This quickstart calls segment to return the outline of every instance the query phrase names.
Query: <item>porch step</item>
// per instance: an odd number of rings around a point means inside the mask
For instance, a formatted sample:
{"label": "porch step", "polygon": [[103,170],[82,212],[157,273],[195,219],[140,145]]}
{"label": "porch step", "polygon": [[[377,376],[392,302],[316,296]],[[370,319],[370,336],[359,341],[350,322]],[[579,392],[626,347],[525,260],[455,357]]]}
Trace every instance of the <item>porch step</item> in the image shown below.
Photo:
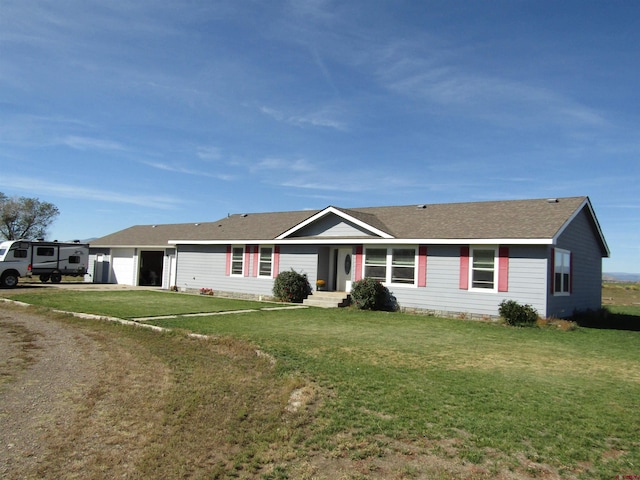
{"label": "porch step", "polygon": [[345,307],[350,305],[350,295],[346,292],[338,292],[316,291],[302,302],[304,305],[313,306],[324,308],[332,308]]}

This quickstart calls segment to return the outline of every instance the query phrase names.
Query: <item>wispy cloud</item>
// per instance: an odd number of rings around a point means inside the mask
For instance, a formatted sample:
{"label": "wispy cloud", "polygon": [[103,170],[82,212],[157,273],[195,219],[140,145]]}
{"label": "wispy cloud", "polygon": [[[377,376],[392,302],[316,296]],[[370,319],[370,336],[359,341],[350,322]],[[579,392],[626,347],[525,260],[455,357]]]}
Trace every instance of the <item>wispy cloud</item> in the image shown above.
{"label": "wispy cloud", "polygon": [[572,126],[602,126],[609,123],[599,112],[568,97],[547,88],[535,86],[519,80],[484,73],[466,66],[465,60],[436,50],[425,52],[416,46],[406,45],[404,49],[392,43],[381,48],[380,53],[371,62],[377,78],[385,88],[400,95],[429,102],[453,109],[456,114],[483,118],[499,122],[512,123],[515,118],[531,127],[531,122],[561,124]]}
{"label": "wispy cloud", "polygon": [[228,174],[214,173],[203,168],[189,168],[180,166],[170,165],[166,163],[143,161],[143,164],[156,169],[176,173],[212,178],[225,181],[231,181],[237,178],[236,176]]}
{"label": "wispy cloud", "polygon": [[76,185],[50,182],[46,180],[30,177],[3,175],[0,179],[0,186],[31,193],[36,191],[40,195],[46,194],[66,198],[71,198],[81,200],[102,201],[100,202],[127,204],[166,210],[170,210],[183,203],[182,199],[167,195],[158,196],[150,195],[139,195],[119,192],[115,191],[81,187]]}
{"label": "wispy cloud", "polygon": [[95,138],[75,136],[68,136],[62,140],[62,143],[72,148],[82,150],[100,150],[123,151],[127,149],[121,144],[114,141]]}
{"label": "wispy cloud", "polygon": [[301,159],[291,160],[283,158],[268,157],[256,163],[250,167],[250,171],[253,172],[264,170],[268,170],[280,172],[311,172],[316,170],[313,164],[308,161],[309,160]]}
{"label": "wispy cloud", "polygon": [[303,127],[308,126],[329,128],[341,131],[347,131],[348,127],[345,121],[340,117],[344,117],[343,112],[340,108],[333,106],[325,106],[318,110],[305,113],[298,113],[294,114],[285,112],[281,110],[267,106],[262,106],[259,110],[264,114],[280,122],[283,122],[298,127]]}
{"label": "wispy cloud", "polygon": [[214,161],[221,160],[222,156],[220,148],[213,146],[201,146],[197,148],[197,156],[201,159],[207,161]]}

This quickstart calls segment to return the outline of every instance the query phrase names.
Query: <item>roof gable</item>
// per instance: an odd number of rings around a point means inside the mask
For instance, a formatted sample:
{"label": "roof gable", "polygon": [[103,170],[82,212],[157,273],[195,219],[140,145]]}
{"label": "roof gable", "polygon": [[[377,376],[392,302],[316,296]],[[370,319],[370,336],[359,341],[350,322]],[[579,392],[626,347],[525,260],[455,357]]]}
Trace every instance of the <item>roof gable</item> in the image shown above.
{"label": "roof gable", "polygon": [[344,210],[329,206],[278,236],[277,239],[283,239],[291,237],[310,236],[370,236],[384,238],[394,238],[390,234],[366,222],[363,218],[364,217],[373,223],[379,223],[375,217],[371,215],[353,215]]}

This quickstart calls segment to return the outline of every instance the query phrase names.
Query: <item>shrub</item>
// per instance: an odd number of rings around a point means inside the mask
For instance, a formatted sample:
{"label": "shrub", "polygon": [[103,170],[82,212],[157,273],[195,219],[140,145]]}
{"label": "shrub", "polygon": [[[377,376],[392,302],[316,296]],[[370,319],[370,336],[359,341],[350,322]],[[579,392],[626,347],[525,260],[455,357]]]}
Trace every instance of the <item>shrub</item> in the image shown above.
{"label": "shrub", "polygon": [[273,294],[276,299],[284,302],[301,303],[311,292],[311,287],[307,278],[306,274],[301,274],[293,270],[282,272],[275,278],[273,289]]}
{"label": "shrub", "polygon": [[513,300],[503,300],[499,306],[499,313],[508,325],[517,326],[534,326],[538,318],[538,312],[530,305],[521,305],[517,302]]}
{"label": "shrub", "polygon": [[373,310],[381,310],[386,309],[388,303],[391,298],[391,295],[389,291],[380,281],[368,277],[354,282],[352,286],[351,295],[352,301],[355,306],[360,309]]}

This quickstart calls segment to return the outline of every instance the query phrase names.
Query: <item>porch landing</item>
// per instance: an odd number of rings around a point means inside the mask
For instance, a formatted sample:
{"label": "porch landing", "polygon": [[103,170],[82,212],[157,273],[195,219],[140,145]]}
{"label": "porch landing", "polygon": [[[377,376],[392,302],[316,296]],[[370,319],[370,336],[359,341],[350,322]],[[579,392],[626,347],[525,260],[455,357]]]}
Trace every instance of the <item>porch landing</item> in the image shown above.
{"label": "porch landing", "polygon": [[324,308],[332,308],[345,307],[350,305],[350,293],[344,292],[314,291],[313,294],[306,298],[303,302],[304,305],[313,306]]}

